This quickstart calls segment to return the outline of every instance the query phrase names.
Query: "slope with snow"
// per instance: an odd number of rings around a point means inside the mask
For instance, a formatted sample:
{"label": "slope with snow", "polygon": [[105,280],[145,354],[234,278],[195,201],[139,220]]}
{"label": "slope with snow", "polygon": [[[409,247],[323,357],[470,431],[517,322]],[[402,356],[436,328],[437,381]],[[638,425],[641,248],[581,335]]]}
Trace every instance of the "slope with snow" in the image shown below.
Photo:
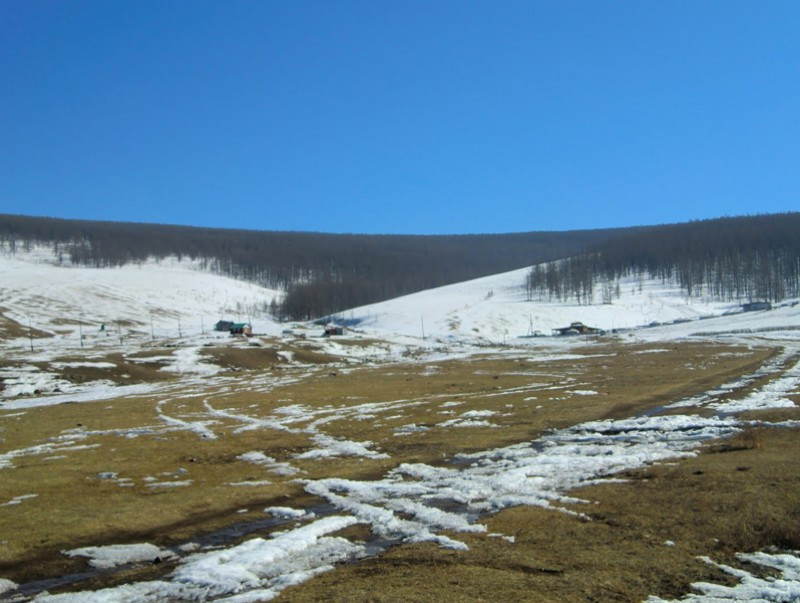
{"label": "slope with snow", "polygon": [[[13,254],[0,250],[0,312],[22,325],[76,339],[81,331],[84,337],[97,338],[105,324],[105,336],[132,334],[176,337],[208,331],[219,318],[252,321],[257,332],[276,336],[283,329],[265,311],[272,300],[279,300],[284,292],[205,272],[194,261],[170,259],[112,268],[91,268],[58,264],[50,249],[38,248]],[[774,311],[723,316],[740,311],[739,303],[685,296],[676,285],[632,277],[619,281],[619,296],[608,303],[583,304],[538,299],[528,300],[524,286],[529,267],[433,289],[341,312],[336,318],[363,332],[390,338],[397,336],[488,343],[507,342],[530,334],[552,335],[552,330],[577,321],[607,331],[638,328],[643,337],[655,340],[709,331],[716,332],[800,325],[800,306],[789,302]],[[646,333],[642,327],[666,324]]]}
{"label": "slope with snow", "polygon": [[108,268],[97,268],[59,264],[49,248],[35,248],[27,252],[19,251],[13,254],[0,249],[0,310],[7,317],[27,327],[75,338],[80,330],[87,337],[97,337],[101,326],[111,337],[134,330],[151,335],[151,328],[161,337],[211,330],[214,322],[222,318],[245,321],[252,320],[259,331],[275,333],[278,329],[265,310],[273,299],[280,299],[282,292],[201,270],[197,263],[187,260],[168,259]]}
{"label": "slope with snow", "polygon": [[339,318],[364,330],[388,335],[427,336],[443,340],[454,339],[495,343],[506,342],[532,334],[551,335],[553,329],[567,326],[577,321],[608,332],[637,328],[642,337],[651,340],[668,339],[705,331],[726,332],[733,330],[775,328],[786,326],[800,327],[800,305],[789,302],[773,311],[742,314],[740,304],[699,297],[686,297],[676,285],[631,277],[620,281],[620,296],[608,303],[583,304],[534,299],[528,301],[524,284],[529,268],[518,270],[424,291],[387,301],[353,309],[341,314]]}

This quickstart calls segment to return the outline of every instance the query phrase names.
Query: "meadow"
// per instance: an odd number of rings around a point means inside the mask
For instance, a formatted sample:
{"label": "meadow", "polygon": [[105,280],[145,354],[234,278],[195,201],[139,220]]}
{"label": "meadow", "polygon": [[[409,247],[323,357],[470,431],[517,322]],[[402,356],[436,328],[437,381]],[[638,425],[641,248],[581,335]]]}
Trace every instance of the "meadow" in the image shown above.
{"label": "meadow", "polygon": [[[342,551],[306,568],[300,561],[287,581],[249,569],[273,590],[233,585],[231,593],[253,591],[251,600],[431,601],[435,600],[636,601],[652,596],[679,597],[697,580],[731,581],[718,567],[698,560],[704,554],[718,563],[739,564],[737,552],[800,548],[800,502],[797,411],[793,404],[745,406],[733,420],[723,404],[762,398],[782,379],[790,379],[780,398],[796,402],[797,350],[763,342],[702,342],[636,343],[614,338],[463,350],[406,348],[389,355],[386,342],[358,337],[327,340],[264,338],[163,346],[156,343],[119,350],[53,356],[38,366],[73,384],[109,383],[134,389],[127,395],[41,404],[54,396],[22,396],[0,407],[0,518],[4,527],[0,548],[0,577],[22,586],[13,594],[23,600],[42,592],[92,591],[132,584],[172,584],[190,557],[295,532],[323,518],[355,516],[329,537]],[[157,557],[104,565],[82,548],[147,542],[162,551]],[[506,477],[492,454],[508,461],[533,442],[537,451],[559,450],[549,471],[513,468]],[[691,434],[671,449],[657,449],[676,434]],[[636,431],[645,439],[624,442],[608,439]],[[574,452],[589,431],[604,437]],[[166,589],[161,596],[178,600],[190,594]],[[3,370],[21,368],[6,358]]]}

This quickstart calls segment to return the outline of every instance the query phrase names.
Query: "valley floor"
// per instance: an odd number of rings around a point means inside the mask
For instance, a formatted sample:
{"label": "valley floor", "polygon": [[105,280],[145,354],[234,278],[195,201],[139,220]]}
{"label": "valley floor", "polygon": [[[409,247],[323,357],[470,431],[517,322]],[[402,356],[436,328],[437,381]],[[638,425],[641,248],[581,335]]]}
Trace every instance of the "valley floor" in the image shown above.
{"label": "valley floor", "polygon": [[677,599],[692,591],[700,597],[785,595],[799,590],[800,508],[800,344],[750,336],[646,342],[631,337],[526,340],[518,345],[479,346],[447,341],[378,340],[359,335],[322,339],[294,335],[244,341],[209,337],[78,349],[8,353],[0,363],[6,389],[0,395],[0,599],[14,601],[324,601],[500,601],[652,601]]}

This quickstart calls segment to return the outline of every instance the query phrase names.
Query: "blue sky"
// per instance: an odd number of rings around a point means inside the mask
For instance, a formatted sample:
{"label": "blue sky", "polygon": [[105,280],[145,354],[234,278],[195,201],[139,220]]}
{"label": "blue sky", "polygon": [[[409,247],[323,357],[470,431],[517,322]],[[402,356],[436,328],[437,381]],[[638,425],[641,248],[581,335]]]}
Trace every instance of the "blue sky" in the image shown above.
{"label": "blue sky", "polygon": [[10,0],[0,3],[0,213],[277,230],[423,234],[561,230],[674,222],[720,216],[800,210],[800,2],[680,1],[329,1],[163,1]]}

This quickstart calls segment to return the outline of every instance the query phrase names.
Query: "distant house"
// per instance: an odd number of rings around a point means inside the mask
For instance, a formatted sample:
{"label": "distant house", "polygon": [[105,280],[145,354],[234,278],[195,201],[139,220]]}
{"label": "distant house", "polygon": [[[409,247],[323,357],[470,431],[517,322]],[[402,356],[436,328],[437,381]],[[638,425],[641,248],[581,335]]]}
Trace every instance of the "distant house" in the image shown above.
{"label": "distant house", "polygon": [[248,323],[232,323],[229,329],[230,335],[237,335],[252,336],[252,326]]}
{"label": "distant house", "polygon": [[325,337],[343,335],[345,330],[341,327],[336,325],[330,325],[325,328],[323,335]]}
{"label": "distant house", "polygon": [[765,301],[761,301],[757,302],[750,302],[742,305],[743,312],[748,312],[770,310],[772,309],[772,303]]}
{"label": "distant house", "polygon": [[586,334],[602,334],[603,330],[596,328],[587,326],[581,322],[573,322],[567,327],[553,329],[554,333],[562,336]]}
{"label": "distant house", "polygon": [[224,320],[219,320],[215,325],[214,330],[220,332],[229,332],[231,328],[234,324],[233,322]]}

